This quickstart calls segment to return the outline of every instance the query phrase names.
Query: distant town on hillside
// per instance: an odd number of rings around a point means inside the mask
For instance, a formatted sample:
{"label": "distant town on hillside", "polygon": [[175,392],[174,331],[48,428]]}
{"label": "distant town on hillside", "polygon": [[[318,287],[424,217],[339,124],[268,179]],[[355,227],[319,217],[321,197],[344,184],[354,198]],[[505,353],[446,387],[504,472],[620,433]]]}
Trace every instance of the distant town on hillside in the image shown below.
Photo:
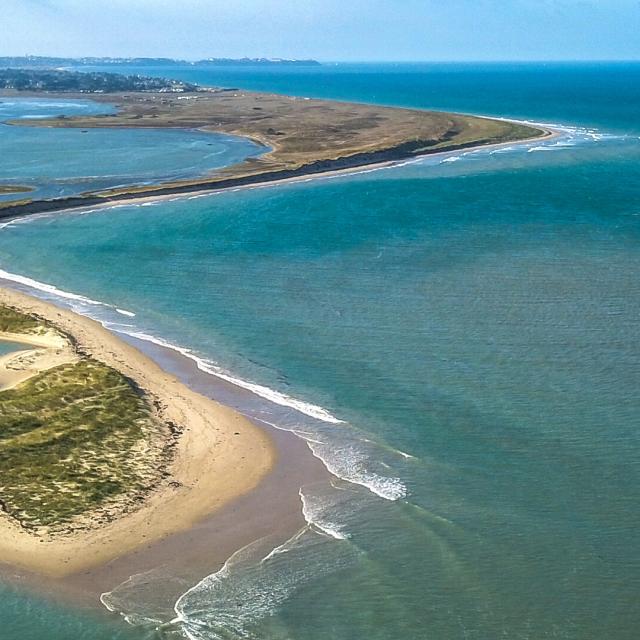
{"label": "distant town on hillside", "polygon": [[107,93],[129,91],[139,91],[169,93],[182,93],[208,90],[194,84],[168,79],[148,77],[139,75],[123,75],[114,73],[94,72],[84,72],[44,69],[0,69],[0,89],[7,89],[19,91],[40,91],[63,92],[96,93]]}

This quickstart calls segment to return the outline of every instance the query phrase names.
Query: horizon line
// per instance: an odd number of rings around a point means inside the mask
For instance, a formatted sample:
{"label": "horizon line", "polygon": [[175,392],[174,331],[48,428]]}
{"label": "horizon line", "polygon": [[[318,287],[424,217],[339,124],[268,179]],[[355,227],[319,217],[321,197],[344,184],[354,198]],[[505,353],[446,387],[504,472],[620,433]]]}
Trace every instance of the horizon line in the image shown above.
{"label": "horizon line", "polygon": [[101,59],[140,59],[144,60],[165,59],[173,61],[182,61],[192,63],[210,60],[219,60],[238,61],[245,60],[292,61],[312,61],[327,64],[477,64],[481,63],[492,64],[531,64],[576,63],[640,63],[640,57],[636,58],[556,58],[542,59],[538,58],[524,59],[497,58],[459,59],[336,59],[307,57],[253,56],[230,57],[226,56],[215,56],[191,58],[185,57],[174,57],[167,55],[94,55],[90,54],[74,55],[46,54],[22,54],[0,53],[0,58],[57,58],[75,60],[90,58]]}

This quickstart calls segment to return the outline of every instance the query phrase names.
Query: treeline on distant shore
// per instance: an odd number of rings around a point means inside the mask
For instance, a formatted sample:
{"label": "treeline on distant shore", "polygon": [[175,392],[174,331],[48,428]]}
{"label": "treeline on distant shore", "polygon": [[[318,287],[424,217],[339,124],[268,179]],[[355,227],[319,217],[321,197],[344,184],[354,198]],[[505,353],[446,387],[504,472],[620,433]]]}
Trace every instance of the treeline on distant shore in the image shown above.
{"label": "treeline on distant shore", "polygon": [[39,69],[22,69],[10,68],[0,70],[0,89],[11,89],[19,91],[41,91],[95,93],[105,93],[129,91],[184,93],[205,90],[197,85],[169,79],[147,77],[139,75],[123,75],[114,73],[92,72],[81,72]]}
{"label": "treeline on distant shore", "polygon": [[20,57],[0,57],[0,67],[38,67],[42,68],[53,67],[94,66],[116,65],[141,66],[193,66],[197,67],[220,66],[320,66],[318,61],[309,59],[301,60],[274,58],[242,58],[238,59],[228,58],[212,58],[195,61],[190,61],[167,58],[149,58],[139,57],[133,58],[99,57],[62,58],[56,57],[34,56],[24,56]]}

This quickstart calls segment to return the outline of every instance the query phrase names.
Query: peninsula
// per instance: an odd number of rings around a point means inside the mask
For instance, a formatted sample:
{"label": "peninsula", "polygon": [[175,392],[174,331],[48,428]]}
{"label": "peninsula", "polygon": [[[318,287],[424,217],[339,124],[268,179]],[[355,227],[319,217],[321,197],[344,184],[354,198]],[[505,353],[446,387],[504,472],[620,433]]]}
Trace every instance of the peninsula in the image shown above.
{"label": "peninsula", "polygon": [[0,359],[0,562],[57,578],[100,565],[141,546],[189,528],[197,521],[255,487],[271,468],[275,456],[268,436],[237,413],[189,390],[155,363],[92,320],[11,290],[0,288],[0,340],[12,344],[12,351]]}
{"label": "peninsula", "polygon": [[[296,97],[231,89],[197,87],[195,91],[182,91],[178,94],[169,91],[93,92],[90,99],[117,106],[115,114],[12,121],[15,125],[36,127],[115,128],[188,128],[247,137],[265,146],[267,152],[203,177],[149,185],[129,186],[77,196],[47,200],[24,199],[0,204],[0,217],[5,217],[93,206],[142,198],[192,193],[273,182],[397,161],[429,154],[526,140],[551,135],[550,131],[509,121],[467,115]],[[23,97],[87,98],[86,93],[5,90],[0,96]]]}

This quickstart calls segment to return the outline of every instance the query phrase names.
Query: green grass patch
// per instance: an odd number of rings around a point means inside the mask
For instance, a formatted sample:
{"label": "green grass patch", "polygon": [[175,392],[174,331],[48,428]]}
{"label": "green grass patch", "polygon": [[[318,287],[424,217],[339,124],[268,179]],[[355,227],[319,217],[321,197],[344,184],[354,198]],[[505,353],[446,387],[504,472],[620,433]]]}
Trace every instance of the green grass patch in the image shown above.
{"label": "green grass patch", "polygon": [[33,332],[44,327],[43,323],[31,316],[23,314],[7,306],[0,305],[0,331],[14,333],[24,333]]}
{"label": "green grass patch", "polygon": [[153,417],[149,404],[125,377],[115,370],[92,359],[84,359],[76,363],[63,365],[42,373],[13,389],[0,393],[0,504],[5,512],[29,529],[67,529],[79,515],[113,506],[115,500],[125,495],[134,500],[149,491],[157,481],[167,460],[167,438],[160,437],[163,426]]}

